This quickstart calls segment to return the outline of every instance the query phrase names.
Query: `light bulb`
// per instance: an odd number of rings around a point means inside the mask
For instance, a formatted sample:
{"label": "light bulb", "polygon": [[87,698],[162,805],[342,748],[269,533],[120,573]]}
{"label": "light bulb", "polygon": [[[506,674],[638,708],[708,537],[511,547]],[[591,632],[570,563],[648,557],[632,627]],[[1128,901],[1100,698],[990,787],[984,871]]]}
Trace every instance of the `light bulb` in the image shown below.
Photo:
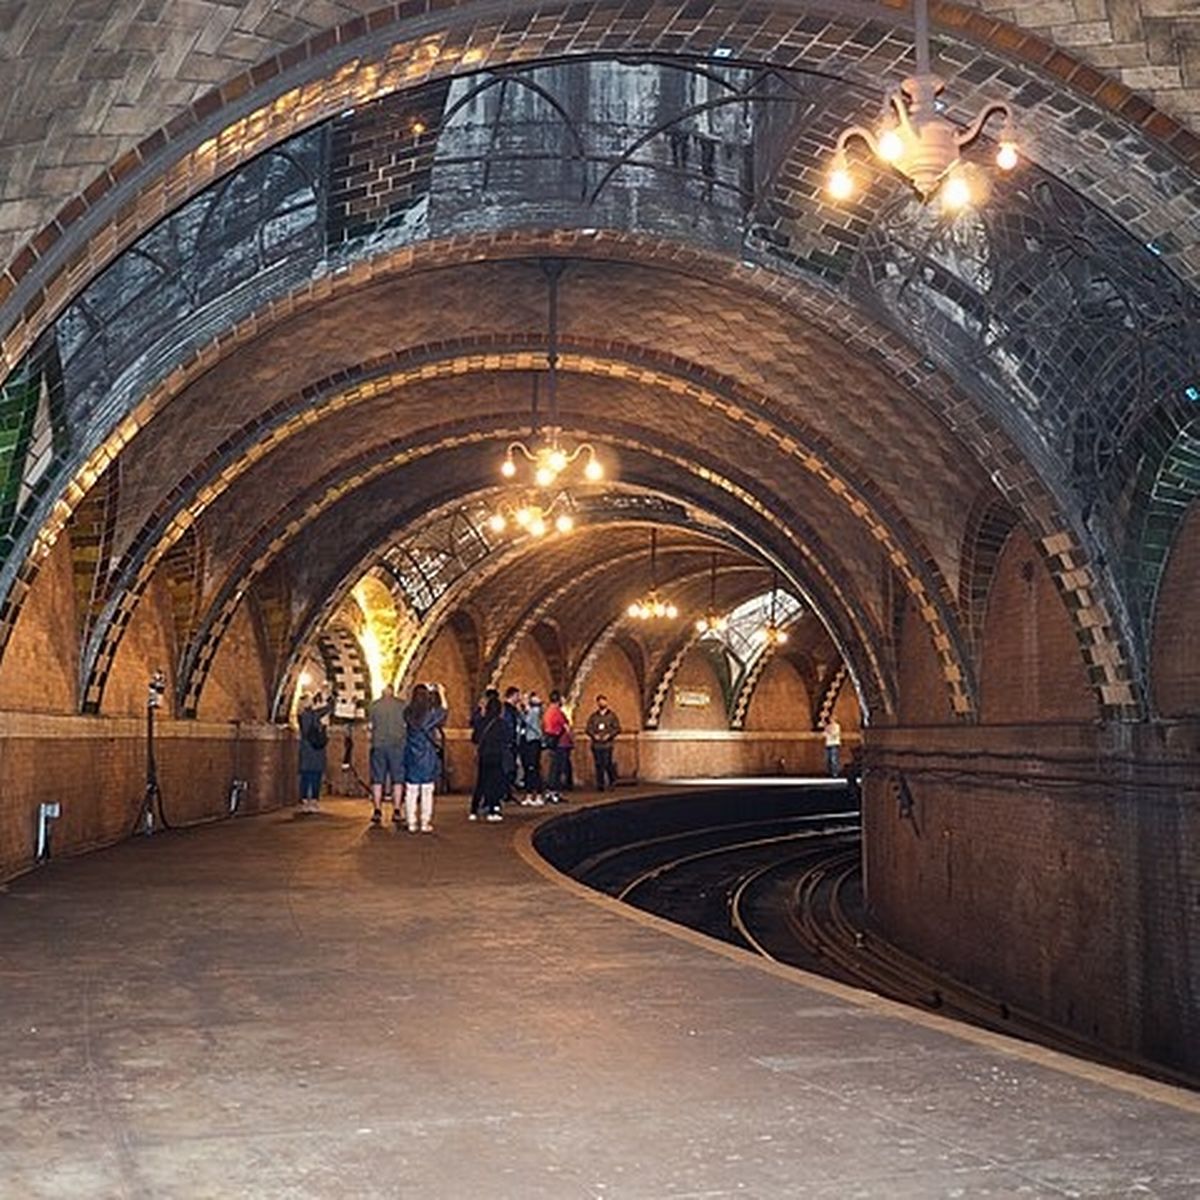
{"label": "light bulb", "polygon": [[965,177],[961,174],[953,174],[944,183],[941,190],[941,196],[944,207],[950,211],[957,211],[968,205],[972,198],[970,185]]}
{"label": "light bulb", "polygon": [[523,506],[515,512],[515,520],[521,527],[526,528],[531,524],[534,514],[528,507]]}
{"label": "light bulb", "polygon": [[559,514],[555,521],[555,527],[558,532],[564,534],[570,533],[574,527],[574,519],[568,514]]}
{"label": "light bulb", "polygon": [[564,451],[556,447],[549,453],[547,461],[549,468],[556,474],[564,470],[567,464],[567,457]]}
{"label": "light bulb", "polygon": [[668,619],[675,619],[678,615],[678,609],[676,605],[672,603],[665,604],[665,614]]}
{"label": "light bulb", "polygon": [[500,533],[504,531],[507,523],[505,517],[499,513],[495,513],[489,519],[488,524],[490,529],[496,533]]}
{"label": "light bulb", "polygon": [[884,130],[878,135],[876,145],[878,156],[886,162],[894,163],[903,155],[905,148],[904,140],[896,128],[892,127]]}
{"label": "light bulb", "polygon": [[782,630],[778,630],[776,633],[776,643],[781,645],[787,642],[788,636],[786,632]]}
{"label": "light bulb", "polygon": [[996,164],[1002,171],[1011,171],[1019,164],[1019,153],[1017,145],[1013,142],[1005,140],[1001,142],[996,155]]}
{"label": "light bulb", "polygon": [[701,618],[696,621],[695,626],[697,632],[702,633],[709,631],[711,627],[708,618]]}
{"label": "light bulb", "polygon": [[586,479],[594,482],[600,480],[603,476],[604,472],[601,463],[595,457],[590,457],[585,467],[584,474]]}
{"label": "light bulb", "polygon": [[547,527],[545,522],[540,516],[532,519],[529,525],[529,531],[535,537],[542,537],[546,532]]}
{"label": "light bulb", "polygon": [[302,671],[299,676],[299,685],[302,689],[306,689],[312,685],[312,675],[307,671]]}
{"label": "light bulb", "polygon": [[632,618],[637,618],[639,615],[639,605],[636,603],[631,603],[627,610],[627,615]]}
{"label": "light bulb", "polygon": [[854,180],[847,168],[843,167],[837,167],[830,172],[827,184],[827,189],[831,197],[836,200],[844,200],[853,195],[855,189]]}
{"label": "light bulb", "polygon": [[753,637],[756,642],[763,643],[767,640],[768,635],[767,630],[763,628],[755,630]]}
{"label": "light bulb", "polygon": [[725,632],[728,628],[728,620],[724,617],[720,617],[717,623],[717,630],[720,632]]}
{"label": "light bulb", "polygon": [[548,487],[553,483],[555,476],[555,472],[548,466],[542,466],[537,468],[535,475],[535,482],[538,487],[544,488]]}
{"label": "light bulb", "polygon": [[512,458],[508,457],[503,462],[500,469],[502,475],[506,478],[512,478],[516,473],[516,465]]}

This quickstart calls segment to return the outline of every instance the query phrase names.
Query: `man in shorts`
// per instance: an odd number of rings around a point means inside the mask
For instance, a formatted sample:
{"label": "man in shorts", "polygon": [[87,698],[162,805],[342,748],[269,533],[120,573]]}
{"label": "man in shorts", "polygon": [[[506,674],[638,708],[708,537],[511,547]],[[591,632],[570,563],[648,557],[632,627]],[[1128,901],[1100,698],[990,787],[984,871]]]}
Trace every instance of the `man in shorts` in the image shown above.
{"label": "man in shorts", "polygon": [[370,772],[373,809],[371,824],[375,826],[382,825],[383,786],[391,782],[392,824],[401,825],[404,819],[402,815],[404,776],[403,763],[406,734],[403,703],[395,696],[393,685],[389,683],[384,686],[382,694],[371,706],[369,723],[370,739]]}

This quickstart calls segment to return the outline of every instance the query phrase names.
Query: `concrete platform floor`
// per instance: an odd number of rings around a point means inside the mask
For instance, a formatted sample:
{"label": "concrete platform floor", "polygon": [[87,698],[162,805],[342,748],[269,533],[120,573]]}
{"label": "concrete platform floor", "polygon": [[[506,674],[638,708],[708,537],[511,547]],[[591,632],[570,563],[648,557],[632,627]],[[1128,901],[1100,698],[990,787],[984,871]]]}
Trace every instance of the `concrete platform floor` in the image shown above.
{"label": "concrete platform floor", "polygon": [[341,801],[313,819],[284,813],[131,842],[78,860],[57,862],[10,884],[0,899],[0,1197],[9,1198],[519,1198],[798,1197],[1200,1197],[1200,1097],[941,1022],[837,986],[769,966],[560,883],[530,861],[527,833],[539,810],[518,810],[502,825],[468,824],[459,798],[441,800],[436,834],[425,837],[367,829],[367,805]]}

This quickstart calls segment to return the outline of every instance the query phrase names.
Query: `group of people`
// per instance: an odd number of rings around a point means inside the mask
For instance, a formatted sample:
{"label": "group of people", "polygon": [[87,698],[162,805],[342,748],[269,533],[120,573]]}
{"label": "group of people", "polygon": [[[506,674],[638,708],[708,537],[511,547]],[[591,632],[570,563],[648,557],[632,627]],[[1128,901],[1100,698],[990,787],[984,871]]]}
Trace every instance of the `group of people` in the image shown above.
{"label": "group of people", "polygon": [[[497,689],[489,688],[471,718],[471,735],[477,751],[477,772],[469,812],[470,820],[502,821],[503,804],[513,801],[530,806],[562,802],[564,792],[573,788],[573,729],[559,691],[552,690],[545,706],[538,692],[511,686],[502,697]],[[416,684],[406,704],[397,695],[389,683],[369,709],[371,825],[382,826],[384,801],[391,799],[392,823],[414,833],[433,833],[435,786],[444,769],[444,728],[448,711],[436,685]],[[319,812],[319,794],[326,767],[328,733],[325,720],[333,707],[320,696],[304,693],[299,700],[300,813]],[[602,791],[616,782],[613,746],[621,731],[620,721],[601,694],[584,728],[591,744],[597,789]]]}
{"label": "group of people", "polygon": [[[510,800],[533,806],[560,802],[574,784],[572,754],[575,745],[572,724],[558,689],[550,691],[546,706],[535,689],[523,694],[519,687],[509,686],[501,699],[499,690],[490,687],[471,718],[472,740],[477,749],[477,772],[469,812],[470,820],[501,821],[503,805]],[[584,729],[591,741],[598,791],[614,784],[616,776],[612,747],[621,731],[620,722],[602,694]],[[547,769],[543,776],[543,755],[549,753]]]}

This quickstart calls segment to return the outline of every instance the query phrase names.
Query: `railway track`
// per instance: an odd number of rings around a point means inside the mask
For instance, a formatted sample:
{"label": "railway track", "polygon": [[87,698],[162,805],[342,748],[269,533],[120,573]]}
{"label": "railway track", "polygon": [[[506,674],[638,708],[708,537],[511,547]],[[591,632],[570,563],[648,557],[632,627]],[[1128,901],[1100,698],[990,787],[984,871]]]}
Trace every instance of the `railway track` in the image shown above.
{"label": "railway track", "polygon": [[779,962],[812,971],[915,1006],[1082,1057],[1193,1088],[1200,1087],[1200,1080],[1167,1072],[1154,1065],[1124,1057],[1003,1000],[999,1000],[946,975],[888,943],[868,929],[863,918],[858,812],[834,809],[818,813],[673,833],[609,848],[576,865],[575,878],[638,907]]}

